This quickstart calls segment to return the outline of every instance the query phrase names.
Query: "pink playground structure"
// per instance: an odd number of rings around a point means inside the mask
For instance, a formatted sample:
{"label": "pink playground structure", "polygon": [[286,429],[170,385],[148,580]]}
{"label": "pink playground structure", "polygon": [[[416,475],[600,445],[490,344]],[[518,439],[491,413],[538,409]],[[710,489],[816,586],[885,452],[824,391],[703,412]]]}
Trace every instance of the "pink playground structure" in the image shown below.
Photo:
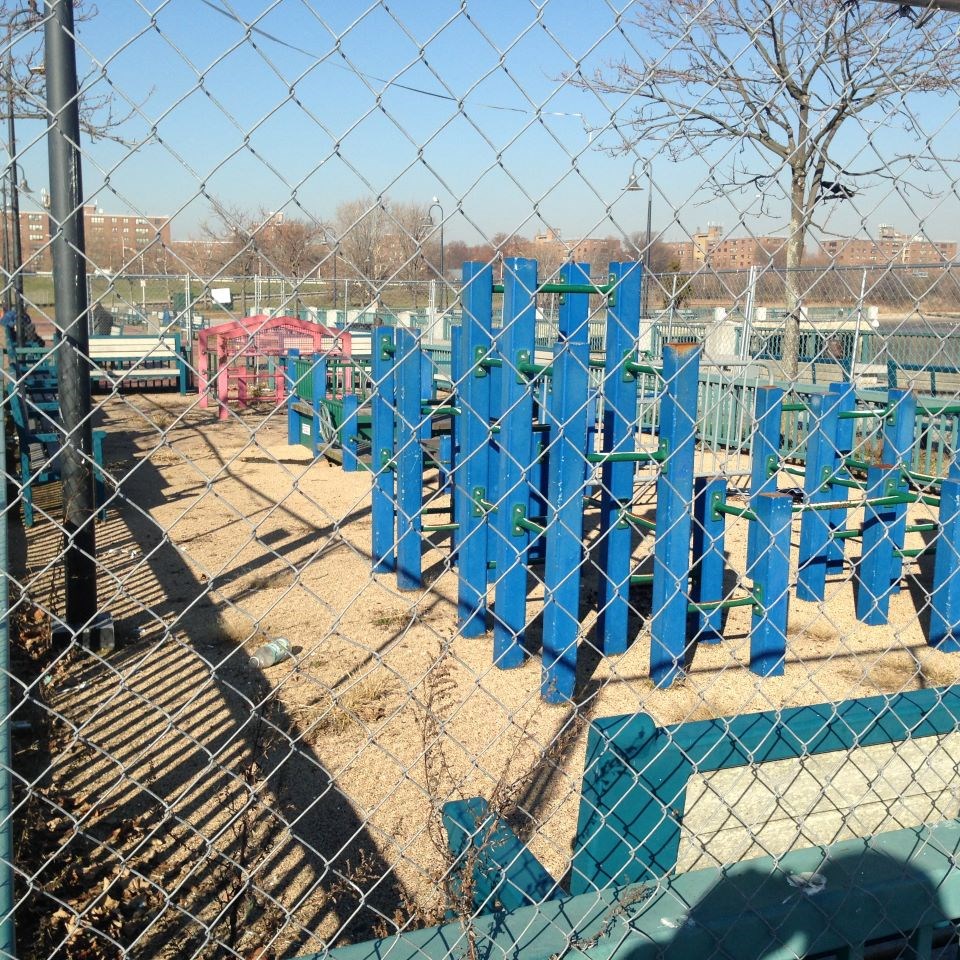
{"label": "pink playground structure", "polygon": [[280,405],[285,398],[284,358],[290,350],[297,349],[304,357],[316,353],[345,358],[351,357],[351,337],[349,333],[290,316],[271,316],[260,314],[213,326],[200,331],[198,365],[200,407],[206,407],[214,386],[220,419],[227,419],[229,402],[233,399],[239,407],[246,407],[252,398],[268,396]]}

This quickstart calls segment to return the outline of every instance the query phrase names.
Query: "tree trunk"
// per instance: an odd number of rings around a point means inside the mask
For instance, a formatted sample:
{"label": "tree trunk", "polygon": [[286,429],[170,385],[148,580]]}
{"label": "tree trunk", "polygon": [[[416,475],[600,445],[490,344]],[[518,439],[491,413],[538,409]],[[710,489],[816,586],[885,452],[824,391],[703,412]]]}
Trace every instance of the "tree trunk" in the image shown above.
{"label": "tree trunk", "polygon": [[798,378],[799,337],[801,314],[801,279],[797,271],[802,265],[805,245],[806,223],[806,207],[805,202],[806,172],[804,167],[794,166],[791,172],[791,219],[786,251],[785,293],[787,314],[784,322],[782,358],[785,375],[793,382]]}

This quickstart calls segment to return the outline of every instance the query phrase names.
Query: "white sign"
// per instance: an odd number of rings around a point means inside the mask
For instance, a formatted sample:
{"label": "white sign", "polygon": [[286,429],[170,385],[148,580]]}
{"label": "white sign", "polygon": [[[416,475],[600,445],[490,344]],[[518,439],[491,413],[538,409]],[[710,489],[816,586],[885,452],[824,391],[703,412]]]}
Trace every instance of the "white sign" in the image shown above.
{"label": "white sign", "polygon": [[214,303],[225,305],[229,305],[232,301],[231,291],[229,287],[225,288],[211,288],[211,296]]}

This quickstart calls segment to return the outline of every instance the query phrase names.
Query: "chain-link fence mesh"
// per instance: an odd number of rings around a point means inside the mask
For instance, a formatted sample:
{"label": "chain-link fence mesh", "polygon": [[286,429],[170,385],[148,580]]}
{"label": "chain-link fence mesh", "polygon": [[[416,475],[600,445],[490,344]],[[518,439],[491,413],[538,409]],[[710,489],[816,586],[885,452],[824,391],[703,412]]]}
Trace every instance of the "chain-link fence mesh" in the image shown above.
{"label": "chain-link fence mesh", "polygon": [[731,0],[512,4],[231,0],[93,5],[1,3],[7,146],[4,180],[4,632],[0,637],[0,950],[23,958],[383,956],[556,958],[573,952],[687,957],[954,956],[960,904],[957,678],[960,674],[960,387],[957,153],[960,14],[863,1]]}

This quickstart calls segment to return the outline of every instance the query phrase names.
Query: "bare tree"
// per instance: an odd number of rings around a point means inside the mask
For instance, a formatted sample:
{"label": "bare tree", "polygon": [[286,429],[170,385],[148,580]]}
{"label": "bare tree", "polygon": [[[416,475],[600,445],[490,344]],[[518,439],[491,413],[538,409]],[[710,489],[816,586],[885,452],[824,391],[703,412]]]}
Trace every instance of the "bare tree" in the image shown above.
{"label": "bare tree", "polygon": [[[800,292],[794,269],[803,263],[805,243],[819,203],[851,198],[853,174],[844,169],[855,150],[841,140],[841,131],[870,110],[876,118],[900,121],[921,143],[927,138],[916,126],[908,101],[915,94],[951,90],[957,83],[960,58],[954,25],[942,16],[927,18],[920,28],[874,4],[825,0],[639,0],[631,6],[636,58],[610,63],[590,75],[581,72],[573,81],[598,94],[628,97],[634,108],[626,124],[616,126],[624,141],[616,149],[635,154],[646,143],[664,142],[675,157],[702,154],[711,165],[711,181],[719,192],[740,188],[767,191],[776,183],[784,189],[790,212],[786,249],[788,318],[784,338],[784,361],[788,375],[796,377]],[[905,155],[871,174],[895,178],[926,158]],[[749,149],[729,151],[729,141],[740,141]]]}
{"label": "bare tree", "polygon": [[389,200],[365,197],[344,202],[336,208],[333,224],[333,228],[340,256],[350,272],[364,281],[378,300],[384,282],[391,274],[391,263],[394,253],[395,223],[389,212]]}

